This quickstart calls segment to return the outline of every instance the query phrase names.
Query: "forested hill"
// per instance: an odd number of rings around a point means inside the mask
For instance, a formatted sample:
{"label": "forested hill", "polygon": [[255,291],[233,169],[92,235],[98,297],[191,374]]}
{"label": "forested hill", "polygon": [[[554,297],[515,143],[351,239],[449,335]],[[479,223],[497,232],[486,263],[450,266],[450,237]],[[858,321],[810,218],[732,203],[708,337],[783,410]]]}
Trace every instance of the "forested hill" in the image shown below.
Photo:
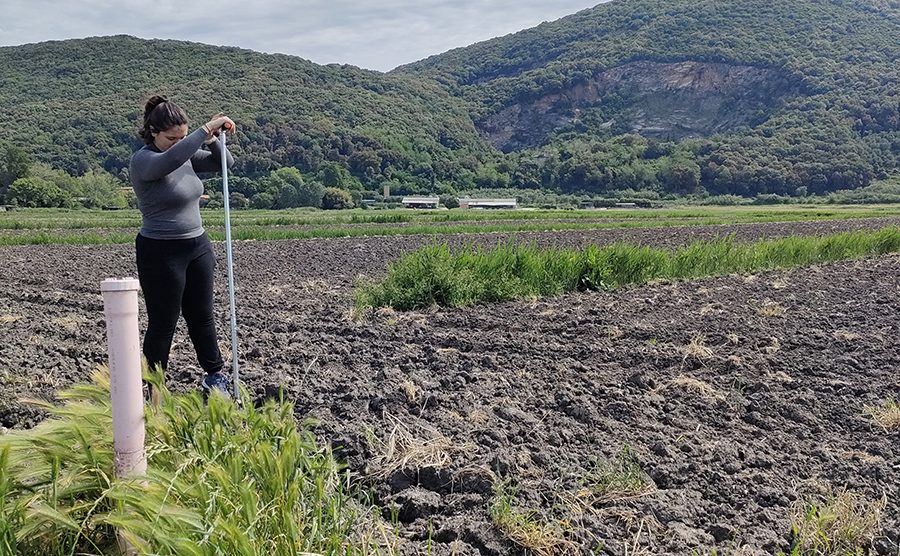
{"label": "forested hill", "polygon": [[350,66],[318,65],[297,57],[175,41],[145,40],[122,36],[48,42],[0,49],[0,127],[4,131],[2,139],[25,150],[32,158],[76,174],[98,165],[117,175],[127,166],[132,149],[140,144],[136,136],[146,98],[161,91],[184,107],[196,126],[221,109],[240,122],[238,173],[257,176],[282,166],[296,166],[304,171],[316,170],[327,161],[336,162],[373,183],[386,176],[416,179],[432,185],[435,170],[445,177],[455,172],[458,164],[477,165],[477,159],[487,151],[462,104],[429,80],[363,70]]}
{"label": "forested hill", "polygon": [[[239,121],[237,173],[250,180],[265,180],[277,167],[292,166],[322,184],[376,191],[386,182],[394,193],[454,193],[475,188],[516,188],[599,195],[656,197],[687,194],[800,195],[860,187],[900,171],[900,0],[614,0],[554,22],[423,60],[386,74],[338,65],[321,66],[299,58],[175,41],[145,40],[124,36],[71,40],[0,48],[0,141],[25,151],[31,159],[76,174],[101,167],[122,179],[136,139],[143,101],[154,92],[166,93],[185,107],[196,123],[222,109]],[[0,155],[0,190],[10,172]],[[275,184],[246,185],[248,197]]]}
{"label": "forested hill", "polygon": [[[755,68],[759,73],[772,72],[768,77],[782,80],[787,92],[807,96],[828,93],[873,104],[872,113],[885,106],[896,109],[900,54],[900,8],[891,8],[892,0],[792,0],[777,3],[762,0],[616,0],[528,30],[448,52],[399,68],[394,72],[436,77],[456,94],[471,99],[479,116],[495,113],[515,103],[532,101],[574,86],[595,83],[599,77],[623,66],[653,63],[663,65],[688,62]],[[873,114],[865,124],[871,129],[885,123],[883,114]],[[620,80],[627,82],[630,75],[619,73]]]}
{"label": "forested hill", "polygon": [[614,137],[628,132],[664,140],[721,135],[686,156],[701,164],[703,186],[722,191],[789,191],[798,185],[820,190],[859,185],[898,166],[900,109],[900,3],[895,0],[616,0],[537,27],[443,54],[397,69],[394,73],[435,78],[454,94],[467,100],[478,126],[488,140],[507,151],[518,151],[575,138],[577,143],[567,150],[577,152],[585,139]]}

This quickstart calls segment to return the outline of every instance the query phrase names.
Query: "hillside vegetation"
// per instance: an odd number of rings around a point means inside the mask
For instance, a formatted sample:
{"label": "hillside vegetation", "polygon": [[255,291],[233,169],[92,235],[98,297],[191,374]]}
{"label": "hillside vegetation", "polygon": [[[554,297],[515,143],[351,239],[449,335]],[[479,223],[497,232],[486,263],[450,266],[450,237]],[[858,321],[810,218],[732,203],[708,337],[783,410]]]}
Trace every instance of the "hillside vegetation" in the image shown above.
{"label": "hillside vegetation", "polygon": [[305,171],[319,170],[327,161],[335,162],[369,184],[396,177],[431,184],[436,175],[445,178],[459,171],[459,164],[474,166],[487,150],[481,142],[464,107],[429,80],[383,74],[347,66],[321,66],[293,56],[262,54],[246,50],[175,41],[148,40],[121,36],[50,42],[0,49],[0,94],[4,107],[0,114],[5,140],[20,147],[35,159],[76,175],[96,166],[121,176],[133,149],[141,145],[136,135],[146,98],[159,91],[182,105],[197,126],[222,109],[240,123],[237,173],[256,176],[284,166],[295,166]]}
{"label": "hillside vegetation", "polygon": [[452,51],[383,74],[347,66],[323,66],[295,57],[174,41],[145,40],[124,36],[71,40],[0,48],[0,120],[8,146],[0,150],[0,193],[25,173],[8,170],[22,165],[22,158],[79,176],[89,171],[106,171],[124,182],[144,99],[161,91],[181,103],[197,122],[222,109],[239,121],[236,174],[249,181],[236,184],[245,204],[262,208],[320,205],[328,187],[358,192],[350,200],[328,193],[345,207],[390,185],[392,194],[431,193],[450,195],[473,190],[515,189],[611,197],[669,198],[686,195],[801,196],[860,188],[897,174],[900,162],[900,9],[896,0],[795,0],[781,4],[756,0],[616,0],[524,31]]}
{"label": "hillside vegetation", "polygon": [[[833,0],[798,0],[776,3],[759,0],[635,0],[610,2],[528,30],[436,56],[398,69],[396,73],[433,77],[469,103],[480,129],[498,146],[511,151],[547,146],[518,158],[520,168],[539,160],[541,166],[557,172],[540,180],[568,190],[585,183],[592,190],[653,186],[645,160],[677,152],[653,177],[673,188],[689,191],[702,187],[713,193],[795,193],[800,186],[813,193],[860,186],[897,169],[900,152],[900,12],[897,1]],[[664,141],[698,137],[663,147],[643,139],[626,139],[636,148],[622,149],[623,133],[634,133]]]}

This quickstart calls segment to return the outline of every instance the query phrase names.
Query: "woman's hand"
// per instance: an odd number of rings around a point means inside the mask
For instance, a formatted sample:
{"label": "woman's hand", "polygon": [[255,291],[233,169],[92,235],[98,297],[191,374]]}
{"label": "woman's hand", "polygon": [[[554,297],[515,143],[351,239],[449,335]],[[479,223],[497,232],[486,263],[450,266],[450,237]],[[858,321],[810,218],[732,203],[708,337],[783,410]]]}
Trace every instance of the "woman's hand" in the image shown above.
{"label": "woman's hand", "polygon": [[208,144],[216,140],[223,128],[227,132],[233,135],[236,131],[236,127],[234,121],[222,113],[220,113],[215,116],[202,127],[207,134],[207,138],[204,142]]}

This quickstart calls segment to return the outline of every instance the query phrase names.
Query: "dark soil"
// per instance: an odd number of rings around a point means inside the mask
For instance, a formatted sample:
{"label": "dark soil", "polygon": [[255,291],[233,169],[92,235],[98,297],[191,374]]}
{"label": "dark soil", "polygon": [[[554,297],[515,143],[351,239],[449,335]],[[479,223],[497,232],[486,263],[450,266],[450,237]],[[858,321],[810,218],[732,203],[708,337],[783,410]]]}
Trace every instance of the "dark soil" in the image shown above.
{"label": "dark soil", "polygon": [[[790,550],[790,507],[820,492],[843,488],[887,504],[872,554],[897,555],[900,538],[900,431],[885,432],[865,414],[864,407],[900,397],[900,304],[897,255],[783,271],[627,288],[611,293],[572,294],[545,300],[407,313],[381,310],[353,319],[352,286],[361,275],[377,277],[398,254],[434,240],[427,236],[237,243],[235,256],[242,379],[258,400],[284,393],[296,406],[298,416],[318,419],[317,437],[333,446],[358,477],[368,477],[380,506],[396,506],[404,548],[411,553],[516,554],[522,551],[491,524],[489,510],[493,483],[506,480],[518,487],[517,505],[559,528],[575,552],[667,554],[718,553],[770,554]],[[54,391],[85,379],[106,357],[100,280],[109,277],[134,275],[133,246],[31,246],[0,249],[0,426],[29,427],[43,417],[18,401],[23,396],[52,397]],[[519,240],[572,246],[621,240],[668,246],[733,233],[740,239],[840,231],[897,224],[896,219],[520,234]],[[648,477],[649,493],[607,501],[588,494],[604,461],[612,461],[627,447]],[[422,442],[437,439],[448,441],[449,462],[436,467],[392,469],[379,443],[392,433]],[[201,377],[182,324],[177,335],[168,380],[174,390],[195,389]],[[228,314],[223,245],[217,245],[220,259],[217,305],[223,349],[228,352]],[[506,241],[503,234],[452,236],[453,243]]]}

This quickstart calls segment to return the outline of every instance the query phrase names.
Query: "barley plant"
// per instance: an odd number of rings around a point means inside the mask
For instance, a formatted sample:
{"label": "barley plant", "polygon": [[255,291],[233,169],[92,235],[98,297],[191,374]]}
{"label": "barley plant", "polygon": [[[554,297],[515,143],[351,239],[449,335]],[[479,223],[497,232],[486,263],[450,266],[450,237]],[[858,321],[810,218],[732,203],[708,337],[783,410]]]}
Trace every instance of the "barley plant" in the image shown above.
{"label": "barley plant", "polygon": [[348,492],[347,476],[327,449],[317,447],[310,433],[296,427],[291,404],[270,402],[258,408],[249,403],[241,407],[215,394],[206,405],[198,394],[172,396],[156,381],[161,394],[158,409],[147,408],[146,425],[147,476],[128,480],[114,479],[108,373],[98,370],[91,384],[76,386],[60,394],[63,406],[35,401],[52,416],[33,429],[0,436],[0,555],[114,554],[118,537],[126,540],[141,554],[176,555],[271,555],[383,553],[384,531],[378,531],[380,518]]}

